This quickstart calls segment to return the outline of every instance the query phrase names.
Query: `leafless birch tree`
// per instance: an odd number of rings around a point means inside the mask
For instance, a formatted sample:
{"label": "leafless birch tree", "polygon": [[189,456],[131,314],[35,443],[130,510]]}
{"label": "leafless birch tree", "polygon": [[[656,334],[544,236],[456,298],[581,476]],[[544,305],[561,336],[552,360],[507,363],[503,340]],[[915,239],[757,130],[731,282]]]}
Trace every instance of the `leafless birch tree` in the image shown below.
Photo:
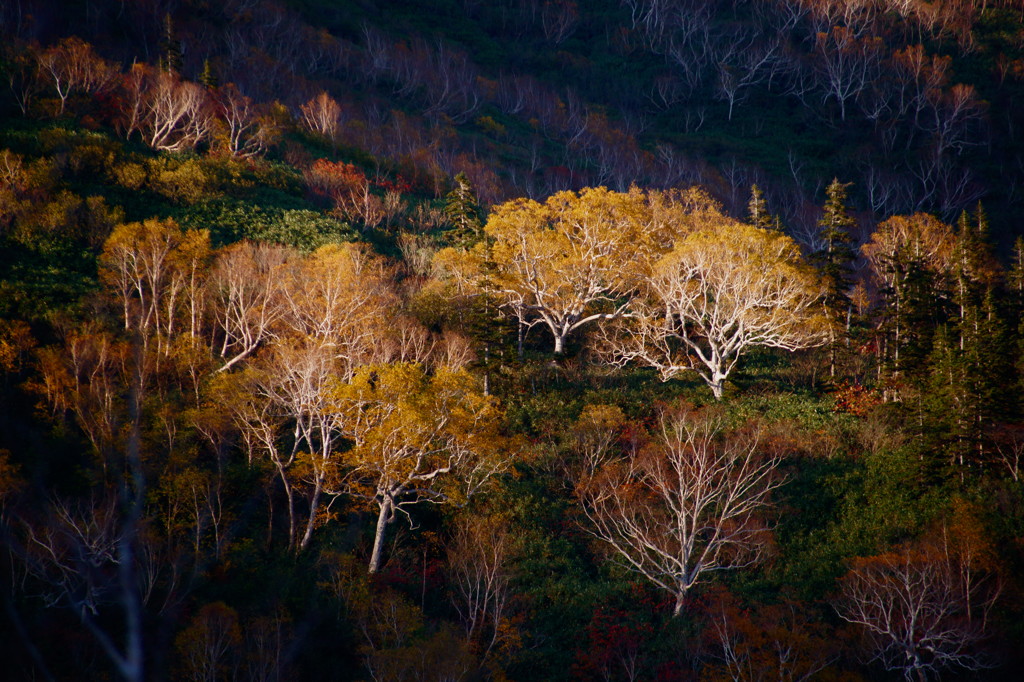
{"label": "leafless birch tree", "polygon": [[761,454],[757,436],[725,433],[722,423],[712,415],[680,412],[663,412],[653,444],[616,459],[604,448],[591,449],[576,491],[590,532],[611,547],[614,556],[628,568],[675,597],[674,615],[682,613],[689,590],[710,572],[750,566],[761,557],[766,543],[766,529],[757,516],[768,507],[770,495],[783,481],[778,474],[779,457]]}
{"label": "leafless birch tree", "polygon": [[943,671],[956,668],[977,671],[989,666],[990,662],[977,648],[984,637],[986,621],[996,596],[991,576],[964,570],[965,566],[946,541],[936,547],[910,547],[901,551],[856,560],[842,583],[840,595],[835,607],[840,617],[864,629],[870,661],[879,661],[888,670],[901,672],[906,681],[937,678]]}
{"label": "leafless birch tree", "polygon": [[60,102],[58,115],[63,115],[67,100],[74,91],[93,93],[100,91],[112,82],[116,74],[115,68],[97,55],[89,44],[76,37],[69,37],[43,52],[38,59],[40,72],[46,75],[52,84]]}
{"label": "leafless birch tree", "polygon": [[503,625],[510,609],[512,573],[509,564],[510,547],[513,541],[506,524],[500,516],[467,516],[458,525],[448,552],[448,558],[454,605],[465,630],[467,639],[478,646],[481,660],[485,660],[502,639]]}

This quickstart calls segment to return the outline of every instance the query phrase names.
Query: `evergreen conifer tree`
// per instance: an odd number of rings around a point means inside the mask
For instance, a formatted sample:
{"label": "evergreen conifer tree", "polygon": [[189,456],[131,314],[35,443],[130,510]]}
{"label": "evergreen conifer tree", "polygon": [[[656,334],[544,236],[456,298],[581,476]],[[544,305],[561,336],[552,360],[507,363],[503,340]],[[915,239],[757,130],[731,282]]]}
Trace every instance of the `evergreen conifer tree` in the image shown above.
{"label": "evergreen conifer tree", "polygon": [[[846,207],[847,195],[846,189],[850,183],[841,183],[834,178],[826,190],[826,200],[821,218],[818,223],[823,247],[811,256],[822,274],[826,285],[825,306],[837,330],[844,329],[844,336],[849,332],[852,307],[849,292],[853,284],[853,266],[855,255],[852,245],[855,239],[850,229],[856,224]],[[830,344],[830,376],[835,378],[837,357],[840,341],[837,333]]]}
{"label": "evergreen conifer tree", "polygon": [[161,42],[161,56],[158,63],[161,70],[171,73],[176,73],[180,74],[183,64],[183,59],[180,41],[176,38],[171,15],[168,11],[165,15],[163,22],[163,34]]}
{"label": "evergreen conifer tree", "polygon": [[[979,307],[987,294],[993,287],[996,268],[995,263],[988,240],[988,227],[987,218],[980,203],[974,214],[970,215],[965,211],[961,213],[957,226],[957,239],[953,257],[953,302],[957,309],[960,329],[960,346],[963,351],[970,309]],[[976,321],[979,316],[973,315],[972,319]]]}
{"label": "evergreen conifer tree", "polygon": [[755,183],[751,187],[751,196],[748,206],[748,219],[750,224],[761,229],[780,229],[780,222],[777,216],[774,216],[769,213],[766,200],[762,191]]}
{"label": "evergreen conifer tree", "polygon": [[1015,416],[1024,416],[1024,398],[1020,397],[1024,394],[1024,237],[1017,237],[1014,246],[1012,260],[1006,276],[1006,289],[1008,293],[1009,305],[1008,320],[1018,320],[1016,325],[1010,325],[1008,332],[1011,336],[1011,349],[1014,359],[1014,368],[1016,379],[1014,392],[1016,399],[1016,403],[1013,407]]}
{"label": "evergreen conifer tree", "polygon": [[449,235],[453,246],[467,248],[483,239],[483,233],[481,216],[482,211],[472,186],[464,172],[459,172],[454,179],[456,187],[446,195],[445,213],[453,227]]}
{"label": "evergreen conifer tree", "polygon": [[970,427],[972,421],[969,408],[968,370],[963,351],[959,349],[955,331],[951,330],[948,325],[943,325],[935,330],[933,347],[927,359],[928,374],[920,400],[923,406],[922,441],[922,455],[931,461],[944,478],[950,474],[964,476],[963,467],[970,453]]}
{"label": "evergreen conifer tree", "polygon": [[966,337],[972,330],[967,329],[970,323],[976,321],[977,285],[974,266],[978,246],[974,227],[966,211],[962,211],[957,223],[957,241],[953,256],[954,263],[953,278],[953,302],[957,309],[957,322],[959,330],[959,346],[961,351],[965,350]]}
{"label": "evergreen conifer tree", "polygon": [[1006,283],[1011,303],[1018,312],[1018,317],[1020,311],[1024,311],[1024,236],[1019,236],[1015,241],[1011,263],[1006,278]]}
{"label": "evergreen conifer tree", "polygon": [[[477,366],[481,369],[484,379],[484,393],[489,395],[491,372],[495,354],[500,352],[509,333],[508,327],[501,317],[496,295],[492,291],[490,273],[496,268],[489,258],[483,264],[488,273],[484,278],[480,292],[459,309],[460,321],[465,331],[473,341],[478,354]],[[444,212],[453,226],[449,233],[449,240],[455,248],[470,249],[487,239],[483,229],[482,210],[471,184],[464,172],[459,172],[454,178],[455,188],[447,194]]]}
{"label": "evergreen conifer tree", "polygon": [[994,424],[1011,418],[1015,411],[1017,396],[1016,392],[1006,390],[1007,378],[1015,376],[1014,357],[1014,340],[998,302],[994,288],[989,288],[982,303],[978,334],[973,340],[971,349],[978,374],[979,395],[981,402],[978,429],[986,444]]}
{"label": "evergreen conifer tree", "polygon": [[216,89],[219,85],[219,81],[213,69],[209,59],[204,59],[203,68],[198,81],[206,88],[211,90]]}
{"label": "evergreen conifer tree", "polygon": [[985,466],[992,456],[994,427],[1011,416],[1014,405],[1013,391],[1006,391],[1006,378],[1014,376],[1013,355],[1006,326],[998,311],[994,294],[990,290],[980,305],[966,307],[964,324],[944,324],[935,331],[933,348],[928,360],[928,378],[924,400],[927,405],[927,421],[924,430],[930,437],[929,450],[945,453],[943,465],[962,483],[967,479],[969,472]]}
{"label": "evergreen conifer tree", "polygon": [[[483,391],[486,396],[491,393],[491,376],[496,357],[502,357],[508,345],[507,341],[511,335],[510,321],[502,313],[492,283],[490,274],[484,276],[480,291],[461,309],[460,314],[465,331],[474,343],[478,357],[475,365],[482,372],[484,384]],[[493,262],[487,262],[484,266],[493,272]]]}
{"label": "evergreen conifer tree", "polygon": [[898,342],[899,346],[898,350],[900,361],[897,369],[913,376],[919,374],[926,363],[927,357],[934,341],[935,331],[938,325],[945,323],[948,317],[948,283],[921,263],[911,260],[904,264],[906,270],[902,284],[901,319],[902,332]]}

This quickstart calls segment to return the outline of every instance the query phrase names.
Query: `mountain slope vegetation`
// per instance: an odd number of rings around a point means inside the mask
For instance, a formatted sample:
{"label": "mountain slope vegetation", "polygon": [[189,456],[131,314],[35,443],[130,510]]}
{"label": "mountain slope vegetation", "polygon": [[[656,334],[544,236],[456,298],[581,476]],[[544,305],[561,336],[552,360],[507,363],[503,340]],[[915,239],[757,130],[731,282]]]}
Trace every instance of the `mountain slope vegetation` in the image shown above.
{"label": "mountain slope vegetation", "polygon": [[0,7],[0,501],[6,669],[11,679],[497,679],[1011,679],[1019,667],[1024,581],[1024,239],[1020,225],[1020,97],[1024,92],[1024,22],[1018,2],[813,0],[495,0],[353,0],[90,0],[80,3],[14,0]]}

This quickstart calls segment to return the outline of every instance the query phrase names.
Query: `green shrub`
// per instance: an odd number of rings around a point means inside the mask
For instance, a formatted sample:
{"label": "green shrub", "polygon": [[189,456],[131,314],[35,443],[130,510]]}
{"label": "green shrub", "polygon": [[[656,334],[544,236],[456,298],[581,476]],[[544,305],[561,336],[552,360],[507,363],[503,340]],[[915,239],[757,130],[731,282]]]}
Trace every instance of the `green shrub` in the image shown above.
{"label": "green shrub", "polygon": [[182,210],[175,215],[182,227],[196,229],[208,229],[214,244],[219,246],[245,240],[286,244],[308,252],[326,244],[350,241],[356,236],[354,230],[347,224],[316,211],[305,209],[289,209],[261,206],[229,198],[208,200]]}
{"label": "green shrub", "polygon": [[174,204],[195,204],[207,198],[211,192],[213,180],[207,173],[198,159],[190,158],[183,161],[173,157],[163,156],[146,161],[148,187]]}

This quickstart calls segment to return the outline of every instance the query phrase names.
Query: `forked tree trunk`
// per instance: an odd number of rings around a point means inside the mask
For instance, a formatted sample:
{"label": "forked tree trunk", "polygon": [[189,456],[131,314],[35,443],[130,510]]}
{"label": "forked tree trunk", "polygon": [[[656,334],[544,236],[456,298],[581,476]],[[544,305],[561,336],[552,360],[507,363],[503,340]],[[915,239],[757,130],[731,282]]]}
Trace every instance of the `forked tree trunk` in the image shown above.
{"label": "forked tree trunk", "polygon": [[724,395],[724,384],[726,379],[726,375],[716,371],[711,373],[710,378],[705,378],[706,382],[711,390],[716,401],[720,401]]}

